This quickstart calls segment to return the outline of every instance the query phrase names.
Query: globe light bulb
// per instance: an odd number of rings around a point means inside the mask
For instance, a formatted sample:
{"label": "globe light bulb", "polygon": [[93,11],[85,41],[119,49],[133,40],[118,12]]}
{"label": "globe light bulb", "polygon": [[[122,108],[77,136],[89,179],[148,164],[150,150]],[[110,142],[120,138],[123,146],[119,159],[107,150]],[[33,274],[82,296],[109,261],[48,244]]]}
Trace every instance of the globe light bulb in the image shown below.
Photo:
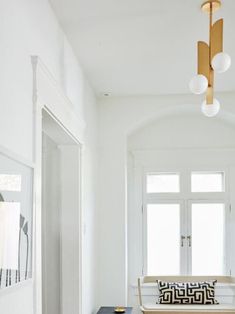
{"label": "globe light bulb", "polygon": [[213,100],[213,104],[207,104],[206,99],[202,104],[201,110],[204,115],[208,117],[213,117],[217,115],[220,109],[220,104],[218,100],[214,98]]}
{"label": "globe light bulb", "polygon": [[208,86],[208,82],[207,78],[203,75],[199,74],[192,78],[190,82],[189,87],[192,92],[192,93],[197,94],[201,94],[205,92]]}
{"label": "globe light bulb", "polygon": [[219,73],[223,73],[227,71],[230,68],[231,64],[231,57],[226,53],[221,52],[221,53],[216,54],[212,60],[212,66],[215,71]]}

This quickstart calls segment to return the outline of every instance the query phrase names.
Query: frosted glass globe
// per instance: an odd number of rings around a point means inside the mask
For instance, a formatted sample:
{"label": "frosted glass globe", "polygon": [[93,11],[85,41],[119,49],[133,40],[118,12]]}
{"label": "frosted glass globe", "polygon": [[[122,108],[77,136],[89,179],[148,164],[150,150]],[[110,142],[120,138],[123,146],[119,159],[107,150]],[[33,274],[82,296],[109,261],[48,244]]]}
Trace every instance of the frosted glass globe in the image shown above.
{"label": "frosted glass globe", "polygon": [[231,57],[226,53],[219,53],[215,55],[212,61],[212,66],[215,71],[219,73],[221,73],[225,72],[230,68],[231,64]]}
{"label": "frosted glass globe", "polygon": [[191,79],[189,86],[192,93],[197,94],[201,94],[205,92],[208,86],[208,82],[207,78],[203,75],[197,75]]}
{"label": "frosted glass globe", "polygon": [[207,104],[205,100],[202,104],[201,110],[204,115],[208,117],[213,117],[217,115],[220,109],[220,104],[218,100],[214,98],[213,103],[214,104]]}

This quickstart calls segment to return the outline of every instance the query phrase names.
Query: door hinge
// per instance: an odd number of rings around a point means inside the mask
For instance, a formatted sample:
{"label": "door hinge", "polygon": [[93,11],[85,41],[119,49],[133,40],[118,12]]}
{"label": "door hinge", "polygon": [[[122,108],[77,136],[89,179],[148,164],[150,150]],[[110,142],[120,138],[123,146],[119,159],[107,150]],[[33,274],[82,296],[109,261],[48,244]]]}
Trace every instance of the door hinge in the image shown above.
{"label": "door hinge", "polygon": [[232,211],[232,205],[230,203],[229,208],[230,214]]}
{"label": "door hinge", "polygon": [[141,208],[142,211],[142,215],[144,212],[144,205],[142,205],[142,210]]}

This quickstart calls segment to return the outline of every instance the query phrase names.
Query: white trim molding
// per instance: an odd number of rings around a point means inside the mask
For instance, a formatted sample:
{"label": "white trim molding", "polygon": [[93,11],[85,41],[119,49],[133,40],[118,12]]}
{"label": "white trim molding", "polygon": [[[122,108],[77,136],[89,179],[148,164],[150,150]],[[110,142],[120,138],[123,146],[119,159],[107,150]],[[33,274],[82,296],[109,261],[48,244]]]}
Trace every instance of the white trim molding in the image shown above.
{"label": "white trim molding", "polygon": [[86,125],[83,119],[79,117],[75,112],[74,105],[65,94],[62,88],[55,79],[48,69],[37,55],[31,57],[33,69],[33,97],[34,111],[39,106],[46,107],[49,112],[56,117],[57,120],[70,131],[71,135],[75,138],[82,144],[84,140],[84,132]]}
{"label": "white trim molding", "polygon": [[[41,189],[42,177],[42,112],[46,111],[60,127],[62,127],[78,146],[80,150],[80,158],[79,162],[81,168],[83,150],[84,134],[86,125],[82,118],[78,117],[75,111],[75,107],[66,95],[62,88],[56,81],[53,76],[38,56],[32,56],[31,58],[33,73],[33,115],[34,119],[33,130],[33,162],[35,165],[35,182],[34,182],[36,197],[36,204],[34,230],[34,250],[33,267],[34,289],[34,314],[42,314],[42,263],[41,259],[42,255],[41,247],[42,243],[41,225],[42,221],[41,212],[41,199],[42,193]],[[80,199],[79,212],[79,269],[79,276],[80,280],[79,287],[79,313],[81,313],[82,305],[82,193],[81,189],[82,175],[82,170],[80,169],[79,179],[80,183],[79,195]]]}

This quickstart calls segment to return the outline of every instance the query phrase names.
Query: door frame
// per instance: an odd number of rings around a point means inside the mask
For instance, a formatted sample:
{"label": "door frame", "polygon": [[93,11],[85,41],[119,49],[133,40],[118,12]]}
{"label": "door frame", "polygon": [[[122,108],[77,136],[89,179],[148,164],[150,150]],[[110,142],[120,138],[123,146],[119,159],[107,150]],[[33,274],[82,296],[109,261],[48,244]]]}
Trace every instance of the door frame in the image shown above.
{"label": "door frame", "polygon": [[45,65],[43,63],[38,56],[32,56],[31,58],[33,71],[33,115],[34,119],[33,128],[33,157],[35,165],[35,175],[34,180],[36,197],[35,212],[34,235],[33,268],[34,290],[34,313],[38,314],[42,314],[42,234],[41,230],[42,222],[42,201],[42,191],[41,187],[42,181],[42,114],[44,109],[59,126],[63,128],[73,140],[77,143],[80,152],[79,157],[79,192],[79,204],[78,208],[79,214],[79,271],[79,313],[82,312],[82,251],[82,223],[83,219],[82,206],[82,184],[83,146],[85,125],[84,121],[77,116],[73,105],[64,93],[64,92]]}

